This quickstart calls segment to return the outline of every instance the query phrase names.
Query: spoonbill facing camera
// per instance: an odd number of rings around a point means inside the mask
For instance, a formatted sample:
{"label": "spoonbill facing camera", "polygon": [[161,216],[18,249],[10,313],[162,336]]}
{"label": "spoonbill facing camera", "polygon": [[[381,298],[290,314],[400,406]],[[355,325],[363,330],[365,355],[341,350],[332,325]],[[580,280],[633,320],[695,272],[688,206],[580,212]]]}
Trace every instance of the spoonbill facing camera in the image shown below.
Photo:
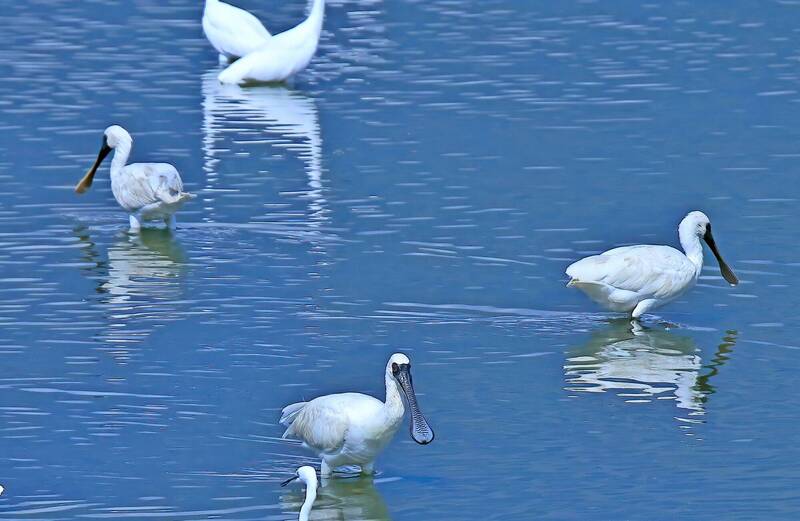
{"label": "spoonbill facing camera", "polygon": [[668,246],[656,245],[638,245],[615,248],[598,255],[587,257],[570,265],[565,272],[571,279],[567,285],[581,290],[593,300],[611,311],[631,313],[632,318],[636,318],[679,297],[695,285],[702,269],[704,260],[701,239],[705,241],[718,262],[722,276],[732,286],[738,285],[738,278],[721,256],[712,233],[710,220],[703,212],[692,211],[679,224],[679,238],[684,252]]}
{"label": "spoonbill facing camera", "polygon": [[413,440],[419,444],[426,445],[433,441],[434,433],[419,408],[412,381],[410,358],[397,352],[389,359],[385,371],[386,400],[383,402],[373,397],[357,393],[345,393],[322,396],[308,402],[295,403],[284,408],[280,423],[288,427],[282,437],[299,439],[322,459],[321,475],[328,478],[336,468],[352,465],[360,466],[362,474],[373,474],[375,458],[390,442],[402,422],[405,410],[402,397],[405,396],[410,412],[410,433]]}

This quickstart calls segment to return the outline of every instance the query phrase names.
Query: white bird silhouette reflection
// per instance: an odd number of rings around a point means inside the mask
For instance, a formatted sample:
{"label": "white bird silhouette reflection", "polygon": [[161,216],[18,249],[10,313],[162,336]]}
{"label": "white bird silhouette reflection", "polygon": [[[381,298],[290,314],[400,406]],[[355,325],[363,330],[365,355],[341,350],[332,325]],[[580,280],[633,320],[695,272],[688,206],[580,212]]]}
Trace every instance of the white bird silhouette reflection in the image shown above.
{"label": "white bird silhouette reflection", "polygon": [[[327,219],[327,203],[324,196],[322,177],[322,141],[318,111],[314,100],[301,93],[282,86],[269,86],[244,88],[234,85],[221,85],[216,78],[216,71],[210,71],[203,77],[204,115],[203,130],[204,168],[208,179],[206,189],[212,191],[220,189],[220,180],[216,170],[222,155],[230,152],[230,144],[234,141],[238,144],[251,142],[263,148],[267,145],[296,155],[303,161],[307,187],[301,194],[308,202],[309,217],[308,224],[313,227],[320,227]],[[258,154],[265,154],[266,150],[260,150]]]}
{"label": "white bird silhouette reflection", "polygon": [[626,320],[614,320],[609,327],[594,333],[586,344],[569,352],[564,368],[568,391],[589,392],[612,392],[632,403],[648,402],[659,399],[671,399],[679,409],[687,411],[688,416],[704,415],[707,398],[716,391],[709,381],[727,360],[736,342],[736,331],[729,331],[719,346],[711,363],[704,365],[697,345],[691,337],[656,328],[646,328]]}

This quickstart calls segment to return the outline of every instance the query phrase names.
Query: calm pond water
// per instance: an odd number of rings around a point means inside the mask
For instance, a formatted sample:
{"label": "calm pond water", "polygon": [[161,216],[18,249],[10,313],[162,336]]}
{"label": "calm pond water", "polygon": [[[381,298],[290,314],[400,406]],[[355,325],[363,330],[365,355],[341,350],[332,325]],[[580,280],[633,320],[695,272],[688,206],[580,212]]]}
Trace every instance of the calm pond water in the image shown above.
{"label": "calm pond water", "polygon": [[[303,489],[278,485],[299,463],[317,463],[298,445],[281,441],[277,418],[282,405],[327,392],[354,390],[382,395],[384,363],[394,350],[411,354],[421,405],[438,435],[432,446],[417,446],[403,429],[378,462],[378,478],[326,484],[313,519],[372,520],[797,519],[800,442],[795,384],[800,372],[800,294],[791,280],[800,274],[797,175],[800,170],[799,2],[521,2],[513,0],[330,0],[319,56],[291,88],[220,88],[216,56],[200,32],[201,0],[40,0],[4,4],[0,96],[0,419],[0,519],[296,519]],[[692,208],[710,214],[719,245],[743,283],[731,289],[711,263],[693,292],[650,317],[640,332],[565,287],[564,268],[572,259],[638,241],[677,244],[676,224]],[[106,165],[90,193],[79,198],[71,190],[96,156],[104,127],[122,123],[135,137],[133,160],[173,161],[198,199],[185,207],[175,234],[153,229],[132,237],[110,191]],[[277,32],[302,18],[303,1],[237,0]]]}

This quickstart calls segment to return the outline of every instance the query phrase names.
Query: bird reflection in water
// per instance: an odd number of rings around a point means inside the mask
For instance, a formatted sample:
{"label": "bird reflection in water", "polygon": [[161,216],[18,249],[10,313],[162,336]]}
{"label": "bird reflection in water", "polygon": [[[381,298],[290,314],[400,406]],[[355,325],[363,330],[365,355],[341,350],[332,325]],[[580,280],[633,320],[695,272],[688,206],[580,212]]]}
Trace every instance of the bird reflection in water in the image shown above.
{"label": "bird reflection in water", "polygon": [[[365,476],[354,478],[343,478],[323,479],[310,515],[310,521],[330,520],[345,521],[390,521],[391,517],[383,499],[375,487],[372,476]],[[283,510],[287,512],[298,512],[305,499],[305,493],[299,488],[283,495],[281,499]]]}
{"label": "bird reflection in water", "polygon": [[180,318],[176,303],[184,298],[183,277],[186,270],[186,254],[169,229],[142,229],[139,234],[122,233],[110,247],[105,261],[88,228],[82,226],[73,231],[83,245],[82,255],[91,267],[85,269],[86,276],[97,282],[96,291],[108,323],[101,336],[106,342],[119,346],[141,341],[158,326]]}
{"label": "bird reflection in water", "polygon": [[203,79],[204,113],[203,134],[203,144],[207,182],[206,191],[220,189],[216,168],[220,160],[218,156],[230,152],[225,140],[234,141],[239,144],[252,141],[261,147],[261,155],[265,143],[273,147],[295,153],[303,161],[306,178],[307,190],[296,192],[308,201],[308,226],[319,227],[327,220],[328,208],[323,192],[322,171],[322,142],[318,111],[313,99],[300,92],[291,90],[283,86],[266,86],[250,88],[243,88],[233,85],[221,85],[217,79],[217,70],[207,72]]}
{"label": "bird reflection in water", "polygon": [[611,322],[609,327],[594,333],[586,344],[569,352],[564,368],[568,391],[585,392],[614,392],[630,403],[641,403],[656,400],[673,400],[678,408],[684,411],[688,417],[679,420],[690,423],[700,423],[698,416],[705,415],[705,407],[709,398],[715,391],[710,381],[731,356],[736,340],[737,331],[727,331],[711,362],[705,366],[700,355],[700,350],[692,338],[660,328],[647,328],[627,320],[616,320]]}

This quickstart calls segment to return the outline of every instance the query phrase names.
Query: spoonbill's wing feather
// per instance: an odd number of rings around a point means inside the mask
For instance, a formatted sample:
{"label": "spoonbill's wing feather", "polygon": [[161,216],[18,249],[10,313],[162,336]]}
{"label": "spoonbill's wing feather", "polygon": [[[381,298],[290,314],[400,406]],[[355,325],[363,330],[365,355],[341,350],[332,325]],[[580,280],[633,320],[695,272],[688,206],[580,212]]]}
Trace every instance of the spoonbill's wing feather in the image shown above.
{"label": "spoonbill's wing feather", "polygon": [[297,409],[284,410],[284,418],[290,423],[283,436],[285,438],[293,437],[301,440],[309,447],[322,454],[330,454],[339,452],[345,441],[350,422],[344,401],[336,398],[342,395],[329,395],[317,398],[306,403]]}
{"label": "spoonbill's wing feather", "polygon": [[297,416],[307,404],[307,402],[298,402],[300,403],[291,404],[283,408],[281,417],[279,423],[287,427],[291,425],[294,420]]}
{"label": "spoonbill's wing feather", "polygon": [[138,163],[125,166],[121,174],[121,180],[118,187],[118,196],[120,204],[129,212],[133,212],[155,203],[175,203],[194,196],[184,193],[182,181],[178,172],[172,165],[161,163]]}
{"label": "spoonbill's wing feather", "polygon": [[244,56],[264,45],[271,36],[269,32],[257,18],[249,12],[223,2],[208,3],[204,14],[202,23],[205,34],[217,51],[229,57],[239,57]]}
{"label": "spoonbill's wing feather", "polygon": [[696,268],[681,252],[668,246],[640,245],[612,249],[602,254],[581,259],[568,267],[566,272],[572,279],[571,284],[576,286],[598,284],[606,285],[618,290],[627,290],[651,298],[667,298],[686,286],[695,275]]}

